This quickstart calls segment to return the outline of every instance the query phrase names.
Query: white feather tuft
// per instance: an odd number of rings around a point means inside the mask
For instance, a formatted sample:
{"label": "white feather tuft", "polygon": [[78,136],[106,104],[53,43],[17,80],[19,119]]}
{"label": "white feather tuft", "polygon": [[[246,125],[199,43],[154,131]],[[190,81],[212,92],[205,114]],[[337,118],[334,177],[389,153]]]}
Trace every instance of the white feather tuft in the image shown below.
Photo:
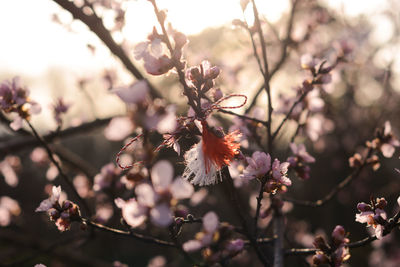
{"label": "white feather tuft", "polygon": [[186,180],[195,185],[203,186],[208,185],[215,184],[223,180],[217,168],[214,164],[211,164],[210,169],[207,173],[206,170],[203,150],[202,147],[202,140],[199,143],[193,146],[190,150],[185,153],[184,157],[185,159],[186,167],[182,176]]}

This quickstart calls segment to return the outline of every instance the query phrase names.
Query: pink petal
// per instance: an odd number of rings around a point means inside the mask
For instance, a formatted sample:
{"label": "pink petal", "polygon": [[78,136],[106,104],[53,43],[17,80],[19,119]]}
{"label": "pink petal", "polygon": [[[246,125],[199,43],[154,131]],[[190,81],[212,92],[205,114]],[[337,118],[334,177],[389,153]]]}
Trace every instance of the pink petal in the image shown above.
{"label": "pink petal", "polygon": [[395,150],[394,146],[393,146],[389,144],[383,144],[381,147],[381,151],[384,157],[385,156],[387,158],[393,157],[391,156],[394,154]]}
{"label": "pink petal", "polygon": [[169,161],[165,160],[160,160],[162,161],[159,161],[152,167],[151,172],[151,177],[153,184],[154,188],[157,192],[161,192],[167,190],[170,185],[172,181],[174,171],[172,165]]}
{"label": "pink petal", "polygon": [[132,84],[131,86],[118,88],[111,90],[111,92],[116,94],[122,101],[128,104],[137,104],[142,102],[145,101],[149,90],[148,83],[144,80],[139,80]]}
{"label": "pink petal", "polygon": [[164,227],[165,227],[171,224],[173,220],[172,213],[168,205],[164,203],[161,204],[156,206],[156,207],[151,210],[150,215],[152,223],[159,226]]}
{"label": "pink petal", "polygon": [[172,194],[175,199],[183,199],[191,197],[194,191],[194,187],[188,182],[184,180],[180,177],[177,177],[172,184],[170,189]]}
{"label": "pink petal", "polygon": [[133,124],[130,118],[126,117],[114,117],[110,122],[106,128],[104,130],[104,134],[107,139],[113,141],[120,141],[124,139],[132,133],[134,128]]}
{"label": "pink petal", "polygon": [[135,188],[135,192],[137,196],[137,200],[139,204],[145,206],[149,207],[153,207],[155,204],[158,197],[151,186],[151,185],[144,183],[139,185]]}
{"label": "pink petal", "polygon": [[191,252],[196,251],[202,248],[202,243],[200,241],[196,240],[190,240],[186,242],[183,245],[183,249],[187,252]]}
{"label": "pink petal", "polygon": [[130,227],[135,227],[139,226],[146,220],[147,216],[146,217],[147,208],[140,205],[139,204],[136,200],[132,199],[130,199],[130,200],[126,202],[122,209],[122,215],[125,220]]}
{"label": "pink petal", "polygon": [[219,221],[218,217],[215,212],[209,211],[211,212],[209,212],[203,216],[203,227],[207,232],[212,233],[216,231],[219,225]]}

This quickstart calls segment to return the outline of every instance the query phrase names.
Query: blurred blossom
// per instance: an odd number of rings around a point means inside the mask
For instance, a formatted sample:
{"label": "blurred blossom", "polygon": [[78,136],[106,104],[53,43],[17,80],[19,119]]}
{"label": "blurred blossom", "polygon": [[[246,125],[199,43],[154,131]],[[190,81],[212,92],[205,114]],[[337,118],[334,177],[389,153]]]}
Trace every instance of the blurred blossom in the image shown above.
{"label": "blurred blossom", "polygon": [[79,207],[74,203],[68,200],[60,201],[61,193],[61,186],[52,186],[52,193],[49,198],[42,201],[39,206],[34,212],[47,212],[49,216],[51,221],[54,221],[57,227],[61,232],[69,230],[70,226],[73,221],[80,221],[81,217]]}
{"label": "blurred blossom", "polygon": [[17,172],[21,167],[21,163],[19,157],[15,156],[6,156],[2,162],[0,162],[0,171],[3,176],[5,181],[8,185],[12,187],[16,187],[17,186],[19,181],[18,180]]}
{"label": "blurred blossom", "polygon": [[290,147],[292,151],[293,155],[286,160],[290,163],[290,168],[293,168],[298,176],[299,177],[303,179],[309,179],[310,177],[310,167],[305,164],[309,163],[313,163],[315,162],[315,158],[314,158],[307,152],[304,144],[301,144],[297,145],[294,143],[290,143]]}
{"label": "blurred blossom", "polygon": [[96,206],[96,221],[103,223],[106,223],[112,217],[114,213],[113,208],[111,204],[102,204]]}
{"label": "blurred blossom", "polygon": [[183,244],[183,249],[188,252],[192,252],[200,249],[211,244],[213,241],[213,236],[217,229],[218,229],[219,221],[218,216],[213,212],[211,211],[209,212],[203,216],[203,231],[201,235],[196,235],[196,240],[192,240],[188,241]]}
{"label": "blurred blossom", "polygon": [[149,89],[149,88],[148,84],[146,80],[140,80],[135,82],[131,85],[131,86],[112,89],[111,92],[116,94],[121,100],[127,104],[139,104],[145,101],[148,95]]}
{"label": "blurred blossom", "polygon": [[167,261],[165,257],[160,255],[158,256],[156,256],[151,259],[148,264],[147,267],[165,267],[167,265]]}
{"label": "blurred blossom", "polygon": [[99,191],[110,187],[115,182],[116,182],[119,177],[120,172],[122,171],[116,166],[112,163],[110,163],[102,167],[100,173],[95,176],[94,179],[94,183],[93,188],[95,191]]}
{"label": "blurred blossom", "polygon": [[208,190],[204,188],[200,188],[198,191],[194,192],[194,193],[190,199],[190,203],[192,206],[196,206],[203,202],[205,198],[206,198],[208,194]]}
{"label": "blurred blossom", "polygon": [[7,196],[2,196],[0,199],[0,226],[5,227],[3,226],[7,226],[11,223],[12,217],[20,216],[21,211],[20,207],[17,201]]}
{"label": "blurred blossom", "polygon": [[130,267],[128,265],[123,263],[119,261],[114,261],[113,263],[113,267]]}
{"label": "blurred blossom", "polygon": [[33,149],[30,155],[30,157],[32,161],[33,162],[43,166],[49,164],[49,160],[48,155],[45,149],[41,147],[35,147],[37,148]]}
{"label": "blurred blossom", "polygon": [[40,113],[41,109],[39,104],[29,99],[29,90],[22,85],[20,80],[17,76],[11,81],[5,81],[0,84],[0,109],[6,113],[14,113],[13,121],[10,125],[11,128],[16,131],[22,127],[22,123],[23,119],[29,120],[31,115]]}
{"label": "blurred blossom", "polygon": [[56,166],[52,163],[51,163],[46,173],[46,176],[47,180],[52,181],[56,179],[56,178],[59,174],[59,172]]}
{"label": "blurred blossom", "polygon": [[386,121],[383,127],[379,129],[377,129],[376,135],[377,137],[373,140],[371,142],[367,141],[367,146],[376,149],[380,150],[383,155],[387,158],[388,158],[392,157],[395,151],[395,148],[400,146],[400,142],[394,135],[392,131],[391,125],[389,121]]}
{"label": "blurred blossom", "polygon": [[85,175],[81,174],[79,174],[75,176],[73,180],[73,184],[77,191],[79,195],[83,198],[85,198],[89,196],[90,190],[90,183],[88,179]]}
{"label": "blurred blossom", "polygon": [[311,116],[307,119],[306,128],[306,132],[309,138],[314,142],[318,140],[320,136],[329,132],[333,130],[334,128],[334,124],[331,120],[327,119],[321,114],[318,114]]}
{"label": "blurred blossom", "polygon": [[141,225],[149,217],[152,223],[163,228],[169,225],[173,222],[173,214],[171,210],[171,203],[177,202],[171,200],[178,200],[188,198],[193,194],[194,190],[191,184],[179,178],[173,179],[173,169],[172,164],[165,160],[160,160],[152,167],[151,176],[153,187],[147,183],[143,183],[136,186],[135,191],[136,195],[136,199],[132,199],[125,201],[119,198],[115,200],[117,206],[122,209],[123,217],[130,226],[135,227]]}
{"label": "blurred blossom", "polygon": [[57,99],[55,104],[52,105],[54,117],[56,121],[57,125],[59,125],[59,127],[62,123],[62,117],[61,119],[62,114],[63,114],[67,113],[69,108],[72,105],[70,104],[66,104],[63,99],[62,97],[61,97]]}
{"label": "blurred blossom", "polygon": [[111,141],[121,141],[132,133],[134,129],[134,125],[129,117],[116,117],[112,118],[108,125],[104,130],[104,134],[107,139]]}

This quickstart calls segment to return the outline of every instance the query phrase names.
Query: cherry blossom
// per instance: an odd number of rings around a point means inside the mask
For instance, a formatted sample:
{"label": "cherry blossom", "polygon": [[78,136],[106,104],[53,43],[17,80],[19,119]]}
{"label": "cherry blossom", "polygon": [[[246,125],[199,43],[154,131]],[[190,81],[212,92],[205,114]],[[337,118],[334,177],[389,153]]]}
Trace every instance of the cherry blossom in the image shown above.
{"label": "cherry blossom", "polygon": [[153,224],[161,227],[165,227],[169,225],[173,222],[173,211],[171,205],[171,200],[178,200],[188,198],[193,194],[194,190],[193,186],[179,177],[173,180],[173,167],[167,160],[161,160],[154,165],[151,171],[151,178],[153,183],[153,187],[146,183],[142,183],[136,186],[135,190],[136,198],[132,198],[126,201],[119,198],[115,200],[117,206],[122,209],[123,217],[128,224],[132,227],[137,227],[144,223],[149,217]]}

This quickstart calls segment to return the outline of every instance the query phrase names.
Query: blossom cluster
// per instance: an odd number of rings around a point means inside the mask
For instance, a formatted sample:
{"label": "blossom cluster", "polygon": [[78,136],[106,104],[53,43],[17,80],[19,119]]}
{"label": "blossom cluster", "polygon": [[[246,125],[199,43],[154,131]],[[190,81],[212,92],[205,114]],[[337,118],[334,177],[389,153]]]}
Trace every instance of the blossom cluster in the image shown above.
{"label": "blossom cluster", "polygon": [[266,176],[265,191],[269,193],[283,192],[287,192],[287,186],[291,186],[292,182],[287,176],[287,172],[290,164],[287,162],[281,162],[276,158],[271,165],[271,156],[263,152],[257,151],[252,154],[252,157],[246,157],[247,163],[249,164],[244,171],[242,177],[244,179],[265,179],[264,177]]}
{"label": "blossom cluster", "polygon": [[51,221],[54,221],[58,229],[62,232],[70,229],[71,223],[74,221],[81,221],[81,216],[79,208],[76,204],[68,200],[64,200],[62,203],[60,202],[61,190],[61,186],[53,186],[51,196],[47,199],[43,200],[35,211],[38,212],[47,212],[49,216]]}
{"label": "blossom cluster", "polygon": [[36,114],[40,113],[41,109],[40,105],[36,102],[31,100],[29,97],[29,90],[21,84],[21,80],[17,77],[10,81],[5,81],[0,84],[0,109],[6,113],[12,113],[16,114],[10,126],[13,130],[19,130],[22,126],[22,121],[25,119],[29,119],[32,114]]}
{"label": "blossom cluster", "polygon": [[325,264],[329,264],[332,266],[339,267],[350,258],[349,249],[346,245],[350,242],[344,229],[342,225],[337,225],[333,231],[331,237],[331,242],[329,243],[321,236],[317,236],[314,241],[314,246],[318,249],[315,255],[313,256],[312,261],[313,266],[324,266]]}

